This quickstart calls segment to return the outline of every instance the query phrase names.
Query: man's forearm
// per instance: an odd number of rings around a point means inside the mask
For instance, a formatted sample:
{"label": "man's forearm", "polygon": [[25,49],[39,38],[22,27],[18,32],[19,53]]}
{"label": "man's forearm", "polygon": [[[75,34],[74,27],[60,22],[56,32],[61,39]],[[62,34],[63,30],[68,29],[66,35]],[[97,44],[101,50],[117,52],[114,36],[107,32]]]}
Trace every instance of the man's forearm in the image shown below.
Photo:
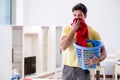
{"label": "man's forearm", "polygon": [[107,57],[107,53],[104,45],[102,48],[100,59],[102,61]]}

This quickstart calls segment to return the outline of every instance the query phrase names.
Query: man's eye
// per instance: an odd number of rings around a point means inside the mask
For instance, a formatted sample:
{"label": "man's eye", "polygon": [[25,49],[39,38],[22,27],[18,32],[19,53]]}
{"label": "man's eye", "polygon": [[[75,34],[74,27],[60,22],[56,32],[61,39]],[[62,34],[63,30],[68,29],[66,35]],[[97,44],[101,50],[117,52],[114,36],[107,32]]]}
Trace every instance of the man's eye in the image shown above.
{"label": "man's eye", "polygon": [[80,14],[79,13],[79,17],[82,17],[84,15]]}
{"label": "man's eye", "polygon": [[75,13],[74,16],[76,16]]}

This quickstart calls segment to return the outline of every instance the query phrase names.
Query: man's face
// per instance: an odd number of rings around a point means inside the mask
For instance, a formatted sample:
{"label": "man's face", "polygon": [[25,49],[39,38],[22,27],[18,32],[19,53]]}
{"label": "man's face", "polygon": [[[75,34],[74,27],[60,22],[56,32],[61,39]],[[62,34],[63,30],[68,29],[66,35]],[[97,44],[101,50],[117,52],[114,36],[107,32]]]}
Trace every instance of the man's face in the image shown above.
{"label": "man's face", "polygon": [[85,16],[83,12],[79,10],[75,10],[74,12],[73,10],[73,17],[76,18],[80,18],[85,19],[86,18],[86,14]]}

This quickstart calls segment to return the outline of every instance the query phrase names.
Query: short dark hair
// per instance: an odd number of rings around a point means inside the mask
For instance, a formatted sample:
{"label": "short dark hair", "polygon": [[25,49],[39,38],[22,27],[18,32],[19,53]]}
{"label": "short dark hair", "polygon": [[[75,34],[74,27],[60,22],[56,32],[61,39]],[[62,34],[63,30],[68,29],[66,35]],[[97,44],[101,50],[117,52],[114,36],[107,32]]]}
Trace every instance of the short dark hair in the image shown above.
{"label": "short dark hair", "polygon": [[87,8],[83,3],[79,3],[77,4],[72,8],[72,12],[76,10],[79,10],[82,11],[86,16],[87,12]]}

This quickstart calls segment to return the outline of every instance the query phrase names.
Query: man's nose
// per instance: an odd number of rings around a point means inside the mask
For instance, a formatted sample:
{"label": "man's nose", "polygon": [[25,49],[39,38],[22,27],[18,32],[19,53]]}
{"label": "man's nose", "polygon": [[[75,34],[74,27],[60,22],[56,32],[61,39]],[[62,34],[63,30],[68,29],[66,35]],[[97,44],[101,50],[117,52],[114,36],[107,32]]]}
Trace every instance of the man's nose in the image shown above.
{"label": "man's nose", "polygon": [[76,18],[79,18],[79,16],[76,16]]}

